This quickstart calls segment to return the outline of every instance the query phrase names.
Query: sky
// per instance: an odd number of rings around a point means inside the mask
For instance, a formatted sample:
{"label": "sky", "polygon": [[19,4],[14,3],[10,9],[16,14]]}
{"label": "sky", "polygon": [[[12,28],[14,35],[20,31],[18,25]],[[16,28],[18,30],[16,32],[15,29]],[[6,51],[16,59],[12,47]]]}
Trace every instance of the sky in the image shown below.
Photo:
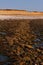
{"label": "sky", "polygon": [[0,0],[0,9],[16,9],[21,10],[34,11],[43,11],[43,0]]}

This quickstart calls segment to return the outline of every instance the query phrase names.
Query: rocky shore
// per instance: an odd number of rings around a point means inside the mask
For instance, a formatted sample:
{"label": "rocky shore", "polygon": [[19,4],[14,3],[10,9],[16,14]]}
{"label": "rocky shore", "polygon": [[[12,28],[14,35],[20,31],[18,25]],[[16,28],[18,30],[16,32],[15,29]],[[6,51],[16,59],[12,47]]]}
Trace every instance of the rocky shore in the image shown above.
{"label": "rocky shore", "polygon": [[8,19],[3,19],[5,20],[0,20],[0,65],[43,65],[43,19],[17,19],[19,20],[12,19],[6,20]]}

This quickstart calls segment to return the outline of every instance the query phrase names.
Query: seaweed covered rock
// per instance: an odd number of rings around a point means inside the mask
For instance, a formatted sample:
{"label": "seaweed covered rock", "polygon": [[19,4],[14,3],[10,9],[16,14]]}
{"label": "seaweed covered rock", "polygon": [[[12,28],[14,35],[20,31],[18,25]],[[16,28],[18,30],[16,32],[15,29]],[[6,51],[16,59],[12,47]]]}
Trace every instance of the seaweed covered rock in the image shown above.
{"label": "seaweed covered rock", "polygon": [[[1,60],[0,61],[0,65],[2,64],[3,65],[43,65],[43,19],[33,19],[35,20],[31,19],[33,20],[28,19],[24,19],[18,20],[20,19],[16,20],[14,19],[11,19],[7,20],[0,20],[0,51],[1,57],[0,55]],[[2,62],[3,59],[7,60]]]}

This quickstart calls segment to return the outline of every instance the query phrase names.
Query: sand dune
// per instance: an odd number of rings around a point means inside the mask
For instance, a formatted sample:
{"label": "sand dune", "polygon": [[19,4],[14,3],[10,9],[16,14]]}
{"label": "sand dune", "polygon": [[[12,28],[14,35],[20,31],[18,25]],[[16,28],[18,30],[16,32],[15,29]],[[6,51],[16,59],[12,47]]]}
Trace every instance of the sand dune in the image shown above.
{"label": "sand dune", "polygon": [[24,15],[28,16],[26,15],[31,16],[40,16],[38,15],[43,16],[43,12],[31,12],[23,10],[11,10],[7,9],[9,10],[0,10],[0,15]]}
{"label": "sand dune", "polygon": [[4,10],[0,10],[0,18],[1,20],[6,19],[43,19],[43,12],[31,12],[23,10],[13,10],[8,9]]}

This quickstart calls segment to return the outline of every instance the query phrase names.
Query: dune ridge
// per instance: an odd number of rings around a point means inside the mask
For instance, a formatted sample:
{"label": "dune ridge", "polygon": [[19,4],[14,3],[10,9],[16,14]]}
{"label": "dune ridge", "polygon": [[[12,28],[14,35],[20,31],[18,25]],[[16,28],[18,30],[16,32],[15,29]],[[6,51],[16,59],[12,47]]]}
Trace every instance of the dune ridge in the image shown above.
{"label": "dune ridge", "polygon": [[5,9],[0,9],[0,15],[20,15],[31,16],[40,16],[38,15],[43,16],[43,12],[39,12],[35,11],[32,12],[23,10],[17,10]]}

